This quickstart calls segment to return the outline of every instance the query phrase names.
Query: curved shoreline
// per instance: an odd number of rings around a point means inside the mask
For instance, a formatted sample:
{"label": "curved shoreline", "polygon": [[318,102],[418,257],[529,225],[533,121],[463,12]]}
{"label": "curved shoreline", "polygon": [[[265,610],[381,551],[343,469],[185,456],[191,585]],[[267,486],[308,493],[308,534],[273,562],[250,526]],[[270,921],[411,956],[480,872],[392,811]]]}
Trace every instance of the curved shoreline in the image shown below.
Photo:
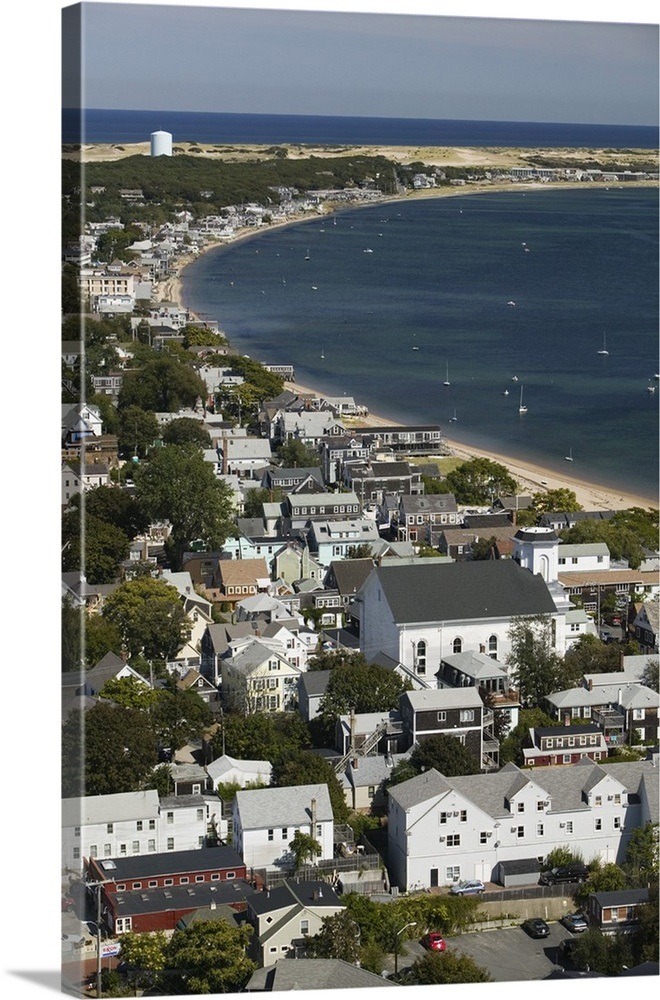
{"label": "curved shoreline", "polygon": [[[584,510],[626,509],[634,506],[659,509],[658,496],[648,497],[595,483],[574,476],[557,474],[540,465],[453,440],[442,433],[451,455],[468,460],[475,457],[484,457],[505,465],[524,491],[530,493],[563,488],[572,489]],[[195,255],[181,259],[176,274],[157,287],[156,301],[172,301],[187,309],[192,318],[201,318],[184,303],[181,274],[185,267],[213,249],[226,247],[276,229],[311,221],[328,213],[304,213],[294,218],[238,233],[225,241],[214,242]],[[404,196],[384,197],[379,203],[403,202],[411,199],[463,196],[514,190],[519,186],[508,183],[495,185],[470,185],[446,189],[429,189]],[[533,183],[520,184],[520,188],[537,190],[579,188],[584,190],[584,182]],[[352,421],[350,427],[358,430],[360,426],[397,426],[399,422],[371,413],[365,421]],[[324,395],[317,390],[296,382],[286,382],[286,387],[301,394]],[[373,207],[373,202],[363,205],[340,206],[337,211],[351,211],[365,207]],[[642,186],[657,186],[656,181]]]}

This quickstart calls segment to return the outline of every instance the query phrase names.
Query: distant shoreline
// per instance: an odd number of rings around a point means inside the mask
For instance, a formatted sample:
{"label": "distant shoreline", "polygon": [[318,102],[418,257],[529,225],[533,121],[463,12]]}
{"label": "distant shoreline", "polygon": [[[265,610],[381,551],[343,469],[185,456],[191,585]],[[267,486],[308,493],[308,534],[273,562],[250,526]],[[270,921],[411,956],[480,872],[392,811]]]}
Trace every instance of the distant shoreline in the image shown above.
{"label": "distant shoreline", "polygon": [[[451,455],[468,460],[474,457],[485,457],[505,465],[524,492],[532,493],[563,488],[572,489],[584,510],[626,509],[634,506],[657,509],[659,505],[658,497],[651,498],[594,483],[571,475],[560,475],[534,463],[452,440],[443,433],[443,438]],[[213,243],[196,255],[181,259],[177,274],[157,287],[157,301],[172,301],[188,311],[192,319],[200,319],[193,309],[188,308],[183,300],[182,273],[188,265],[213,249],[226,247],[271,231],[312,220],[322,214],[305,213],[297,217],[240,233],[226,240]],[[584,190],[585,182],[527,182],[523,185],[501,184],[473,184],[449,188],[432,188],[402,196],[383,197],[382,203],[400,202],[413,199],[463,196],[505,191],[522,187],[527,190],[537,190],[579,188]],[[349,423],[357,431],[360,426],[400,426],[400,422],[370,413],[366,418]],[[325,395],[320,391],[296,382],[286,383],[287,388],[302,394]],[[364,207],[373,207],[374,203],[343,205],[340,210],[350,211]],[[657,186],[657,182],[649,182],[643,186]],[[221,330],[220,317],[216,317]],[[636,182],[640,187],[643,182]]]}

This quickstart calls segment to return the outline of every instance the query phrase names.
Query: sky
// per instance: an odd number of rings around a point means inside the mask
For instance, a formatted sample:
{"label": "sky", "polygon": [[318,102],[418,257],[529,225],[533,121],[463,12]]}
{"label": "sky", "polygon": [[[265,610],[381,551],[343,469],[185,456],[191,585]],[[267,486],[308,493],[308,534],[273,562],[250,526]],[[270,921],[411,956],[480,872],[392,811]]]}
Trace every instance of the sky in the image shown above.
{"label": "sky", "polygon": [[[637,124],[658,123],[658,25],[493,17],[503,6],[490,2],[488,17],[451,17],[471,4],[398,4],[399,9],[446,11],[447,15],[357,12],[365,4],[352,4],[353,12],[279,9],[244,9],[219,3],[206,6],[83,2],[83,102],[87,107],[281,114],[344,115],[454,119]],[[75,93],[66,91],[64,106],[76,106]],[[575,4],[572,17],[579,17],[586,4]],[[607,22],[608,10],[600,5],[601,17]]]}

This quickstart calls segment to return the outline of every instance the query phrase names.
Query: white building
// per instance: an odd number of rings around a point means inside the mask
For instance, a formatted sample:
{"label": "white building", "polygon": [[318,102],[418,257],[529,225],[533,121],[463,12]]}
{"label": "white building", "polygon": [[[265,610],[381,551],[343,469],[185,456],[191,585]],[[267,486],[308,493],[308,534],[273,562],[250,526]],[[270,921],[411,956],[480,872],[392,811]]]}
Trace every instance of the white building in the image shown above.
{"label": "white building", "polygon": [[62,807],[62,868],[82,872],[84,857],[106,858],[195,849],[204,846],[209,818],[207,805],[201,794],[160,799],[156,790],[64,799]]}
{"label": "white building", "polygon": [[249,868],[275,868],[290,867],[294,862],[288,845],[298,830],[316,840],[321,846],[320,860],[332,859],[334,847],[334,825],[332,809],[327,784],[315,784],[238,791],[235,796],[233,808],[233,845]]}
{"label": "white building", "polygon": [[535,858],[544,859],[557,847],[579,850],[587,863],[597,858],[604,863],[621,863],[631,831],[649,821],[658,823],[658,786],[657,761],[651,760],[617,764],[597,764],[585,758],[573,767],[543,767],[524,771],[509,763],[497,773],[446,778],[434,769],[389,789],[388,842],[391,879],[402,888],[440,886],[464,879],[492,880],[499,862]]}

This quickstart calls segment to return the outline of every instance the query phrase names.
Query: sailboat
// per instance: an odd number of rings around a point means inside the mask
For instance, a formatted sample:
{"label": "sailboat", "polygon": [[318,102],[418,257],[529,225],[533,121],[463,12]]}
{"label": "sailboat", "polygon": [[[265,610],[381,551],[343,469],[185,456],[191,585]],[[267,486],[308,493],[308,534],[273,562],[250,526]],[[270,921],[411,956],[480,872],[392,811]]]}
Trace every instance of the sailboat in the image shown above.
{"label": "sailboat", "polygon": [[454,408],[454,413],[452,417],[450,417],[450,422],[456,422],[457,420],[456,408],[455,410]]}
{"label": "sailboat", "polygon": [[448,363],[447,361],[446,370],[446,378],[444,382],[444,386],[450,386],[451,384],[449,379],[448,370]]}
{"label": "sailboat", "polygon": [[306,254],[304,259],[306,260],[310,260],[311,259],[310,255],[310,251],[311,250],[307,249]]}
{"label": "sailboat", "polygon": [[322,349],[320,357],[323,361],[325,359],[324,350]]}
{"label": "sailboat", "polygon": [[519,409],[519,413],[525,413],[527,412],[527,408],[523,403],[523,386],[521,386],[520,397]]}
{"label": "sailboat", "polygon": [[609,352],[606,347],[606,337],[604,332],[603,339],[603,348],[596,352],[600,355],[609,355]]}
{"label": "sailboat", "polygon": [[573,461],[572,452],[572,448],[569,449],[569,453],[566,457],[565,455],[565,460],[571,462]]}

